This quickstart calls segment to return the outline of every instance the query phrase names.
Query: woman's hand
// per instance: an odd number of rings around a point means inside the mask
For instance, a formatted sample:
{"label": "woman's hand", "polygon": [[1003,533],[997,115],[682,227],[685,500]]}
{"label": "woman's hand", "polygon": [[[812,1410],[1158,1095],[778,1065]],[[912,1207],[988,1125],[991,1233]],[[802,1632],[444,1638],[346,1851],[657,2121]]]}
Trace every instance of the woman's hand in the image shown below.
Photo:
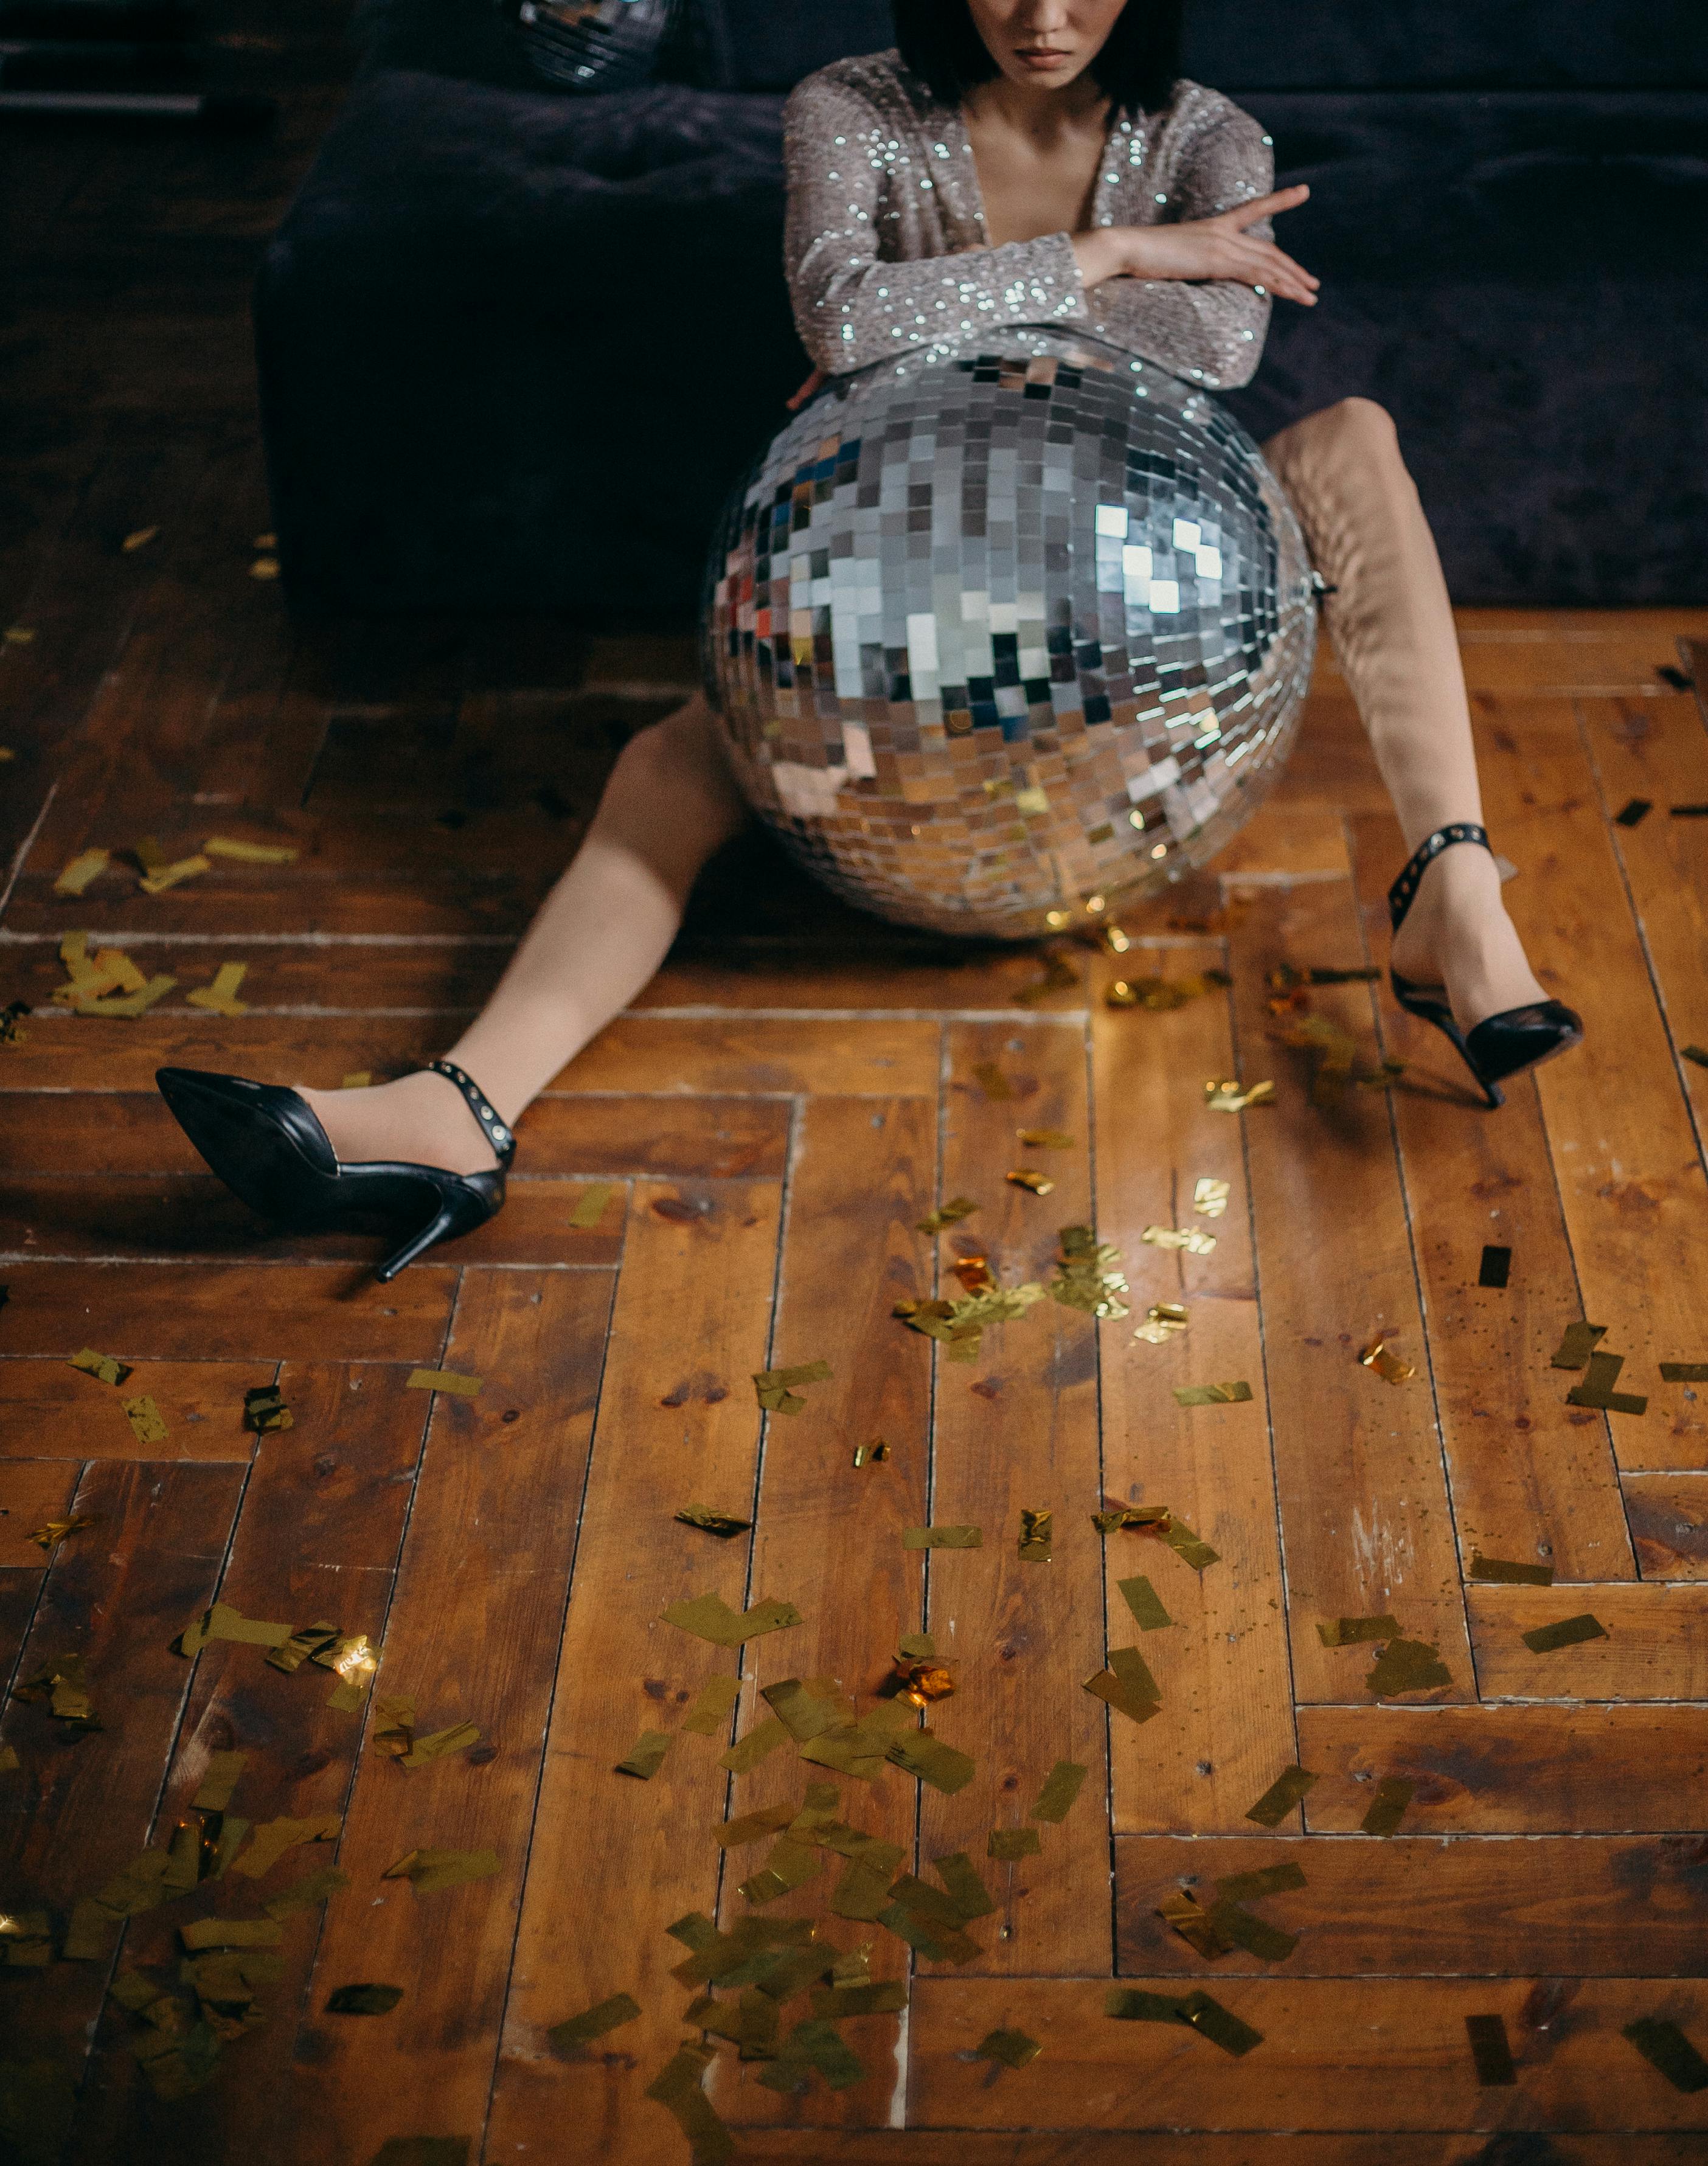
{"label": "woman's hand", "polygon": [[1087,289],[1118,275],[1157,280],[1235,282],[1310,306],[1315,304],[1319,281],[1275,246],[1248,233],[1249,226],[1305,202],[1309,188],[1299,184],[1242,203],[1211,219],[1175,224],[1099,229],[1075,236],[1072,243]]}

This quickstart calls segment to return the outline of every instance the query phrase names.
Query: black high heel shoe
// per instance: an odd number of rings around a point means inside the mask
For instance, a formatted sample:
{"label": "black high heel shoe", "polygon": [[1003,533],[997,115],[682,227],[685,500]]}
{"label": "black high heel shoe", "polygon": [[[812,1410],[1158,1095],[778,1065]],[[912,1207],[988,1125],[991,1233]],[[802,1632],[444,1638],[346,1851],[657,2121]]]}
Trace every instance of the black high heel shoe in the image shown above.
{"label": "black high heel shoe", "polygon": [[156,1085],[177,1122],[212,1170],[250,1207],[292,1231],[324,1230],[373,1218],[415,1228],[375,1274],[385,1283],[437,1243],[468,1233],[496,1214],[505,1201],[505,1174],[516,1151],[515,1136],[467,1073],[447,1060],[434,1060],[428,1066],[457,1086],[496,1154],[497,1166],[467,1175],[426,1165],[399,1162],[340,1163],[317,1117],[296,1091],[225,1075],[167,1067],[156,1073]]}
{"label": "black high heel shoe", "polygon": [[[1489,1016],[1467,1032],[1461,1032],[1443,989],[1418,985],[1390,969],[1390,982],[1395,998],[1408,1012],[1436,1026],[1454,1044],[1482,1089],[1490,1108],[1505,1102],[1499,1085],[1510,1075],[1552,1058],[1582,1041],[1582,1019],[1565,1004],[1554,1001],[1530,1004]],[[1398,933],[1429,865],[1446,848],[1464,843],[1490,849],[1487,830],[1474,823],[1456,822],[1426,837],[1388,892],[1392,932]]]}

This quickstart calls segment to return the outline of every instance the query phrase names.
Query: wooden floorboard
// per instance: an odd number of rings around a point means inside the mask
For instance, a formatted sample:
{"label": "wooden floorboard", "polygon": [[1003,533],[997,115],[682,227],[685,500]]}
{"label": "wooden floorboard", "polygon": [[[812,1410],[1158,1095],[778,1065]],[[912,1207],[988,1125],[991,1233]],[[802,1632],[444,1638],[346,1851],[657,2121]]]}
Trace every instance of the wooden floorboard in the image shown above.
{"label": "wooden floorboard", "polygon": [[[0,2054],[75,2089],[69,2134],[27,2132],[30,2166],[690,2166],[690,2145],[649,2089],[687,2039],[716,2054],[702,2087],[741,2166],[1708,2166],[1708,2091],[1675,2088],[1624,2032],[1647,2018],[1708,2053],[1708,1383],[1658,1365],[1705,1363],[1708,821],[1705,710],[1663,676],[1708,610],[1462,612],[1489,820],[1542,981],[1585,1013],[1585,1046],[1480,1108],[1445,1039],[1398,1012],[1380,980],[1399,830],[1327,647],[1290,766],[1207,874],[1121,915],[1129,946],[962,944],[864,917],[752,835],[708,866],[664,969],[528,1112],[507,1208],[487,1228],[378,1286],[374,1239],[270,1234],[211,1181],[153,1089],[167,1063],[321,1085],[404,1073],[453,1040],[583,832],[621,747],[698,681],[689,631],[594,637],[556,622],[297,621],[249,568],[268,525],[246,304],[255,262],[343,93],[343,0],[209,0],[211,49],[281,96],[278,130],[252,140],[47,129],[0,148],[8,281],[0,621],[35,636],[1,644],[0,1001],[28,1005],[0,1080],[0,1919],[47,1912],[50,1961],[0,1960]],[[817,1927],[817,1949],[907,1996],[851,2015],[797,1982],[778,2032],[833,2074],[768,2084],[763,1994],[674,1975],[703,1936]],[[1128,1284],[1103,1320],[1046,1296],[960,1360],[893,1313],[976,1278],[1046,1286],[1070,1227],[1092,1226]],[[336,1862],[261,1954],[256,2020],[220,1999],[156,2096],[138,1979],[189,2002],[183,1936],[274,1925],[265,1904]],[[236,1752],[224,1868],[120,1918],[85,1902],[198,1823],[198,1788]],[[1393,1089],[1315,1090],[1274,975],[1325,966],[1374,977],[1309,989],[1308,1012],[1405,1066]],[[135,1022],[66,1014],[61,943],[85,932],[177,983]],[[889,1714],[951,1752],[942,1788],[875,1754],[855,1772],[801,1757],[799,1724]],[[900,1861],[863,1891],[823,1847],[801,1880],[776,1826],[720,1831],[810,1796]],[[367,1635],[376,1670],[283,1669],[253,1640],[173,1645],[217,1601],[216,1623]],[[1575,1405],[1553,1353],[1573,1320],[1602,1324],[1642,1413]],[[1239,2058],[1178,2021],[1112,2018],[1110,1991],[1208,1995],[1263,2036]],[[702,1595],[794,1605],[799,1621],[722,1648],[663,1617]],[[295,852],[144,892],[138,845],[182,855],[221,834]],[[902,1640],[928,1633],[954,1689],[917,1714],[891,1698]],[[492,1853],[478,1878],[433,1892],[384,1875],[415,1850]],[[407,1768],[386,1749],[404,1695],[422,1735],[466,1721],[480,1734]],[[55,1715],[32,1683],[80,1656],[99,1728]],[[1245,1911],[1214,1960],[1176,1931],[1181,1895]],[[336,1820],[251,1877],[235,1829]],[[1398,1635],[1436,1651],[1446,1678],[1389,1690],[1377,1662]],[[1465,2021],[1502,2019],[1516,2080],[1480,2084]],[[1135,1652],[1157,1695],[1123,1712],[1085,1686]],[[1175,1008],[1108,1006],[1115,978],[1192,980]],[[823,1361],[792,1413],[761,1406],[755,1374]],[[1203,1092],[1221,1077],[1272,1080],[1275,1102],[1229,1118]],[[638,2013],[585,2043],[557,2027],[620,1993]],[[246,965],[238,1015],[192,1001],[226,961]],[[1379,1331],[1416,1373],[1393,1386],[1358,1359]],[[952,1886],[968,1893],[964,1939],[921,1931]],[[1092,1516],[1141,1504],[1171,1512],[1170,1539]],[[82,896],[54,891],[69,858],[112,853]],[[335,1991],[391,1985],[386,2014],[341,2015]],[[1084,1771],[1060,1819],[1034,1812],[1061,1766]],[[272,1388],[291,1426],[257,1429],[245,1393]],[[1020,1553],[1022,1512],[1051,1514],[1048,1556]],[[985,2049],[1005,2029],[1044,2049],[1017,2069]],[[746,1521],[725,1540],[675,1515],[694,1504]],[[619,1772],[646,1732],[666,1741],[655,1773]],[[478,1377],[472,1396],[410,1381],[419,1369]],[[1183,1307],[1184,1330],[1141,1338],[1156,1304]],[[980,1207],[936,1233],[919,1221],[963,1195]]]}

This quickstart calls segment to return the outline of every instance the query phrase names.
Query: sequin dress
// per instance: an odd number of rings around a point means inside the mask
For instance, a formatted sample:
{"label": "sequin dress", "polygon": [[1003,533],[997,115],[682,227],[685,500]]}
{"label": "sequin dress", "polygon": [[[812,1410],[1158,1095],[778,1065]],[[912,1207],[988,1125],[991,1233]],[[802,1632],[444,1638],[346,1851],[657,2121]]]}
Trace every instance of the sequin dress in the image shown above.
{"label": "sequin dress", "polygon": [[[790,97],[784,118],[788,193],[785,262],[797,327],[813,360],[828,374],[842,375],[883,360],[939,360],[976,349],[1000,329],[1007,345],[1026,347],[1026,326],[1081,330],[1211,389],[1240,385],[1256,372],[1268,323],[1269,297],[1232,283],[1109,279],[1087,291],[1066,232],[991,247],[972,149],[959,107],[940,103],[893,50],[838,62],[806,79]],[[1093,191],[1092,225],[1148,225],[1204,219],[1269,192],[1273,183],[1272,144],[1258,123],[1221,94],[1182,79],[1166,110],[1112,124]],[[1250,230],[1270,239],[1267,220]]]}

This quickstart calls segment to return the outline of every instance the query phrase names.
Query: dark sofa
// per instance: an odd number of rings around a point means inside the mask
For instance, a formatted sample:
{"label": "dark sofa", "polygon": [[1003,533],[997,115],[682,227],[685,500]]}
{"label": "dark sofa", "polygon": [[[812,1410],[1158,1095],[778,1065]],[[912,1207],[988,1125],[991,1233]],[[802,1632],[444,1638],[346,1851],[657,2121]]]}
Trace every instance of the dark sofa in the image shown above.
{"label": "dark sofa", "polygon": [[[722,499],[806,372],[780,276],[780,94],[812,67],[890,42],[884,0],[699,0],[648,87],[579,98],[542,85],[489,0],[364,0],[364,69],[263,264],[256,304],[262,394],[278,529],[292,601],[319,611],[548,611],[592,624],[685,622],[696,609],[704,548]],[[1395,414],[1458,600],[1486,604],[1631,605],[1702,600],[1708,576],[1708,6],[1680,0],[1196,0],[1186,69],[1239,98],[1275,135],[1281,174],[1314,187],[1282,238],[1325,282],[1315,312],[1279,308],[1261,372],[1229,402],[1259,436],[1345,394],[1373,396]]]}

